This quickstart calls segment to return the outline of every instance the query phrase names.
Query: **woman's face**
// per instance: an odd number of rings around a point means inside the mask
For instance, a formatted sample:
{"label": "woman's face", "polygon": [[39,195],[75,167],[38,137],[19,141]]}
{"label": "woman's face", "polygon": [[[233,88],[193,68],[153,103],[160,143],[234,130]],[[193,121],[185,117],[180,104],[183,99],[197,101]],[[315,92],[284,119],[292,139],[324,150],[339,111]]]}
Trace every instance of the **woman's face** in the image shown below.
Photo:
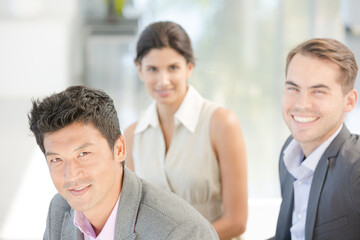
{"label": "woman's face", "polygon": [[191,76],[194,65],[191,63],[187,63],[185,57],[170,47],[158,49],[155,48],[149,51],[142,59],[141,63],[137,64],[139,75],[145,86],[150,96],[159,104],[169,104],[179,106],[181,103],[187,91],[187,79]]}

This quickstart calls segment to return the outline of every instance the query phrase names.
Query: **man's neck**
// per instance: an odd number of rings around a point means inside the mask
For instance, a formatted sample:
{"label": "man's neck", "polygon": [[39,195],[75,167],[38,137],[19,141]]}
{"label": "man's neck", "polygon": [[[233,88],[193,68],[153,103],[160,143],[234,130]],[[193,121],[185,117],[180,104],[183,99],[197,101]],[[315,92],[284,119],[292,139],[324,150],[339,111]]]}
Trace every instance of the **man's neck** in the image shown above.
{"label": "man's neck", "polygon": [[336,135],[341,131],[343,124],[343,123],[337,127],[331,134],[329,134],[327,138],[319,140],[318,143],[314,144],[315,143],[307,144],[306,143],[300,144],[302,149],[305,156],[306,157],[307,157],[311,154],[321,145],[327,141],[331,138],[333,139],[337,136],[333,136]]}
{"label": "man's neck", "polygon": [[[97,207],[88,211],[83,213],[88,220],[91,224],[92,225],[96,235],[97,236],[100,234],[109,217],[115,206],[119,198],[121,192],[122,182],[122,174],[121,173],[119,177],[115,179],[115,184],[112,190],[114,192],[109,192],[110,195],[105,199],[103,199],[101,203],[99,203]],[[121,166],[121,171],[123,174],[123,169]]]}
{"label": "man's neck", "polygon": [[114,205],[110,212],[106,212],[106,215],[105,212],[94,217],[90,217],[84,214],[91,224],[95,232],[96,236],[97,236],[100,234],[106,223],[115,205]]}

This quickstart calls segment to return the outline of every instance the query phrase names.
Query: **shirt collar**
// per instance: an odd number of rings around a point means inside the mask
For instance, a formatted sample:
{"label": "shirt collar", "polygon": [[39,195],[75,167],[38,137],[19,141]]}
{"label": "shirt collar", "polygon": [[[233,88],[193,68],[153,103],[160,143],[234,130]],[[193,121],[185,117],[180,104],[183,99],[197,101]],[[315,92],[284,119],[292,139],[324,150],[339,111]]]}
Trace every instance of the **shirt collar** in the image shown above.
{"label": "shirt collar", "polygon": [[82,212],[74,210],[74,224],[84,235],[84,239],[114,239],[114,236],[116,224],[116,219],[118,208],[118,207],[120,196],[119,196],[118,200],[106,222],[102,230],[98,236],[96,237],[95,231],[94,230],[91,224]]}
{"label": "shirt collar", "polygon": [[[200,94],[190,85],[186,94],[181,104],[176,112],[174,116],[175,126],[177,126],[182,123],[189,131],[194,132],[198,123],[200,115],[200,111],[204,100]],[[134,133],[140,133],[146,129],[150,126],[157,129],[160,125],[156,108],[156,102],[154,101],[145,112],[143,116],[139,121],[135,130]]]}
{"label": "shirt collar", "polygon": [[334,139],[339,133],[343,126],[342,124],[334,134],[330,137],[313,151],[303,162],[304,154],[299,143],[294,139],[290,143],[284,151],[284,155],[283,159],[286,167],[289,172],[297,179],[303,178],[309,174],[312,174],[315,170],[317,165],[325,151]]}
{"label": "shirt collar", "polygon": [[149,127],[150,126],[154,128],[156,128],[160,126],[159,120],[158,118],[156,106],[156,102],[154,100],[148,108],[147,108],[142,117],[138,122],[134,132],[135,134],[143,131]]}
{"label": "shirt collar", "polygon": [[180,123],[184,125],[189,131],[194,132],[198,123],[200,115],[203,99],[201,95],[191,86],[190,85],[187,93],[182,103],[179,108],[175,114],[175,126],[178,126]]}

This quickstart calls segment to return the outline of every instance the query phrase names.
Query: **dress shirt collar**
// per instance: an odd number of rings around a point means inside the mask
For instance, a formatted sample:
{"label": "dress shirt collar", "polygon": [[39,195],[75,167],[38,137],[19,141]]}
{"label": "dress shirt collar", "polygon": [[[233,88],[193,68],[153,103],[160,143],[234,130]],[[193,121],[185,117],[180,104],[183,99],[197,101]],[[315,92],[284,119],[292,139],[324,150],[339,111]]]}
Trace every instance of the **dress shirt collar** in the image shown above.
{"label": "dress shirt collar", "polygon": [[[200,115],[202,104],[204,100],[200,94],[191,86],[189,86],[186,95],[174,116],[175,126],[177,126],[182,123],[190,132],[194,132],[198,123]],[[156,107],[156,103],[155,100],[145,112],[143,116],[139,121],[135,130],[135,133],[140,133],[146,129],[150,126],[156,128],[160,126],[159,120]]]}
{"label": "dress shirt collar", "polygon": [[304,157],[304,154],[299,143],[294,139],[290,143],[285,150],[283,159],[286,167],[289,172],[297,179],[301,179],[310,174],[312,174],[315,170],[317,165],[325,151],[333,140],[339,133],[343,126],[342,124],[334,134],[330,137],[317,148],[303,161]]}
{"label": "dress shirt collar", "polygon": [[118,199],[118,200],[104,226],[102,230],[98,236],[96,236],[95,232],[91,224],[82,212],[74,210],[74,225],[84,234],[84,238],[85,240],[108,239],[110,240],[115,238],[114,237],[116,224],[116,220],[120,195]]}
{"label": "dress shirt collar", "polygon": [[159,119],[158,118],[156,106],[156,102],[154,100],[149,107],[145,111],[143,116],[138,122],[135,130],[134,133],[139,133],[143,131],[149,127],[157,128],[160,127]]}

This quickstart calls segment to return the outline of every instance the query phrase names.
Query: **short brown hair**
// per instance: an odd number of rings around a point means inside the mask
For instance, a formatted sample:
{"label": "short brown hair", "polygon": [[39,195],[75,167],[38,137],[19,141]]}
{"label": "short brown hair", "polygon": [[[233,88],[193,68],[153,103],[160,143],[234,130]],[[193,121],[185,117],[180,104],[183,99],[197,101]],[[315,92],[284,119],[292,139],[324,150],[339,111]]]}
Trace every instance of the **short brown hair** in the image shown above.
{"label": "short brown hair", "polygon": [[41,100],[39,99],[32,101],[32,108],[29,114],[28,114],[30,129],[35,135],[37,143],[44,154],[45,153],[44,142],[43,142],[45,134],[51,133],[66,127],[73,123],[92,124],[106,139],[111,149],[113,149],[116,141],[121,134],[117,113],[115,109],[113,101],[105,92],[87,87],[83,86],[72,86],[59,93],[54,94]]}
{"label": "short brown hair", "polygon": [[193,51],[190,38],[186,32],[179,24],[173,22],[167,21],[162,22],[156,22],[149,25],[143,30],[141,34],[137,43],[135,63],[141,63],[142,59],[150,50],[154,49],[159,49],[169,47],[175,50],[185,58],[187,63],[191,63],[195,64],[195,60],[193,55]]}
{"label": "short brown hair", "polygon": [[287,74],[289,65],[292,59],[295,55],[299,53],[305,56],[310,56],[329,60],[339,66],[342,72],[341,80],[339,80],[342,87],[344,93],[346,93],[354,88],[354,85],[358,69],[358,67],[354,55],[349,48],[342,43],[334,39],[326,38],[315,38],[304,42],[299,45],[290,51],[287,56],[286,63],[286,67],[285,74]]}

